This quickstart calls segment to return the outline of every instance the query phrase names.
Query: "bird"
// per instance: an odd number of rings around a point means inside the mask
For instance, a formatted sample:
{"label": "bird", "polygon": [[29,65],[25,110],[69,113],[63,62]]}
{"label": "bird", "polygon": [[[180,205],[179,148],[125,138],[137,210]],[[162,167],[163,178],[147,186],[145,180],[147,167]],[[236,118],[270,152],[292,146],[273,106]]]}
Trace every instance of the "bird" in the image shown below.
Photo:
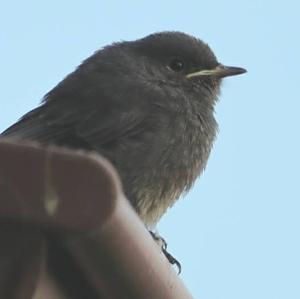
{"label": "bird", "polygon": [[147,228],[154,228],[165,212],[181,197],[189,191],[206,166],[218,129],[214,113],[215,106],[219,98],[222,79],[228,76],[238,75],[246,72],[244,68],[225,66],[220,63],[208,45],[200,39],[181,32],[173,31],[163,31],[132,41],[122,41],[113,43],[100,49],[85,60],[73,71],[44,96],[39,106],[26,114],[14,124],[4,131],[1,135],[22,140],[36,141],[43,146],[54,145],[72,149],[96,152],[108,159],[119,173],[126,197]]}

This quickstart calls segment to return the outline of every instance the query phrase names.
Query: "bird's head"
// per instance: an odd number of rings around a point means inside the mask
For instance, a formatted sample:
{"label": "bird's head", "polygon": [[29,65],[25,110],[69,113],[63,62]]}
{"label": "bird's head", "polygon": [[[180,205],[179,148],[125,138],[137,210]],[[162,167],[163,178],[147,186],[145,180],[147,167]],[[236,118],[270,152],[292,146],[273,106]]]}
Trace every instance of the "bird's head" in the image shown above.
{"label": "bird's head", "polygon": [[[166,96],[173,96],[179,100],[183,97],[195,99],[197,102],[200,98],[208,103],[214,103],[218,95],[222,78],[229,76],[238,75],[247,71],[242,68],[225,66],[219,63],[209,46],[201,40],[186,34],[179,32],[161,32],[152,34],[139,40],[114,43],[97,52],[89,58],[79,67],[79,71],[83,70],[82,74],[86,74],[89,79],[93,73],[93,81],[94,83],[97,77],[100,82],[107,81],[108,89],[113,88],[117,93],[121,94],[138,89],[140,94],[148,90],[151,95],[155,95],[153,90]],[[105,88],[102,82],[101,89]]]}
{"label": "bird's head", "polygon": [[171,86],[177,89],[183,89],[187,91],[193,90],[195,92],[200,91],[206,93],[218,94],[221,81],[224,77],[236,75],[246,72],[244,68],[225,66],[218,62],[214,54],[207,44],[201,40],[180,32],[162,32],[153,34],[141,39],[131,42],[126,42],[114,44],[110,49],[115,48],[117,53],[128,54],[124,60],[128,66],[128,74],[134,77],[138,77],[140,81],[148,82],[162,86]]}

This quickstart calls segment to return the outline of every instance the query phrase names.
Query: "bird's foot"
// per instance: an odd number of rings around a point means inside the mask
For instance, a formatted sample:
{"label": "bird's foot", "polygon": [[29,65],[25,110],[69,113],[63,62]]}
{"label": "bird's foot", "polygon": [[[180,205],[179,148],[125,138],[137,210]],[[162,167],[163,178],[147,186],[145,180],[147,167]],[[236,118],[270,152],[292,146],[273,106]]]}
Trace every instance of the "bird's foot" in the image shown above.
{"label": "bird's foot", "polygon": [[158,234],[154,232],[149,230],[149,231],[151,235],[154,240],[160,247],[165,256],[171,265],[176,265],[176,266],[178,270],[178,274],[182,273],[181,272],[181,266],[180,262],[170,254],[167,250],[167,243],[164,238],[163,238]]}
{"label": "bird's foot", "polygon": [[151,235],[153,239],[162,250],[166,249],[167,247],[167,243],[164,238],[163,238],[157,233],[150,230],[149,231],[149,232]]}

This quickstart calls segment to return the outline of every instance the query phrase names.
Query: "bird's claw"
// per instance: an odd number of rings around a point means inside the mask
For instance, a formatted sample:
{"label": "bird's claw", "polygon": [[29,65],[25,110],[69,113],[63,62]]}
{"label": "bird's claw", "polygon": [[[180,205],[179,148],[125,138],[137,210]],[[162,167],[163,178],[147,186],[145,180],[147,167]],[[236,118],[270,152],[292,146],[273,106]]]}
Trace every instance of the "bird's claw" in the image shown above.
{"label": "bird's claw", "polygon": [[163,253],[171,265],[176,265],[176,266],[178,270],[178,274],[182,273],[181,272],[181,266],[180,262],[170,254],[167,250],[167,243],[164,238],[163,238],[159,235],[156,233],[152,231],[149,231],[152,237],[156,243],[160,246]]}
{"label": "bird's claw", "polygon": [[162,251],[163,252],[165,256],[168,260],[171,265],[176,265],[176,266],[178,270],[178,276],[181,272],[181,265],[179,261],[170,254],[167,250],[163,248]]}

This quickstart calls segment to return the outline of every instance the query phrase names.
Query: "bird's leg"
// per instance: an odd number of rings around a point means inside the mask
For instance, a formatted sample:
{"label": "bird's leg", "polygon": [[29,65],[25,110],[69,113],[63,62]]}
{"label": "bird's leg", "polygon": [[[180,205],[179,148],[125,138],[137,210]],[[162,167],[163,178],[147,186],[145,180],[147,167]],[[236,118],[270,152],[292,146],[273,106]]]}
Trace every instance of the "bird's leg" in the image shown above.
{"label": "bird's leg", "polygon": [[181,272],[181,266],[180,262],[170,254],[167,250],[167,243],[164,238],[163,238],[158,234],[157,233],[150,230],[149,231],[150,233],[155,242],[159,245],[161,249],[165,256],[172,265],[176,265],[176,266],[178,270],[178,274],[182,273]]}

